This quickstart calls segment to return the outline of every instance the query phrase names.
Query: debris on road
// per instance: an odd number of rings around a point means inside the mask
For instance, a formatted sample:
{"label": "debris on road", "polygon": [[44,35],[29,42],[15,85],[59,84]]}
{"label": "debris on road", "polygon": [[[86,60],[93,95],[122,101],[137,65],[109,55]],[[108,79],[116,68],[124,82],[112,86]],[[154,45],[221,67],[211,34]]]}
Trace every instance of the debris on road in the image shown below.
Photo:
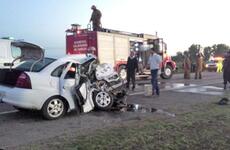
{"label": "debris on road", "polygon": [[217,104],[222,105],[228,105],[229,99],[225,97],[221,99]]}
{"label": "debris on road", "polygon": [[128,112],[134,112],[147,113],[151,113],[155,112],[157,113],[166,115],[172,117],[173,117],[177,116],[173,113],[168,112],[161,109],[152,108],[144,107],[139,104],[128,104],[122,107],[118,110],[119,109],[113,109],[113,111]]}

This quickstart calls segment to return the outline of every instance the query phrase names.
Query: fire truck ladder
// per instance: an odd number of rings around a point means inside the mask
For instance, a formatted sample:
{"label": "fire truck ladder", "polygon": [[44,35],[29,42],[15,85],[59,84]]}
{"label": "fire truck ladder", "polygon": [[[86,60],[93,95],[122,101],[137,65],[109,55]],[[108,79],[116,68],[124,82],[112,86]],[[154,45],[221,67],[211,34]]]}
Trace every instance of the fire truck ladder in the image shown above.
{"label": "fire truck ladder", "polygon": [[118,34],[131,36],[143,38],[143,34],[139,34],[130,32],[122,31],[111,29],[103,28],[102,31],[103,32],[109,33],[113,33]]}

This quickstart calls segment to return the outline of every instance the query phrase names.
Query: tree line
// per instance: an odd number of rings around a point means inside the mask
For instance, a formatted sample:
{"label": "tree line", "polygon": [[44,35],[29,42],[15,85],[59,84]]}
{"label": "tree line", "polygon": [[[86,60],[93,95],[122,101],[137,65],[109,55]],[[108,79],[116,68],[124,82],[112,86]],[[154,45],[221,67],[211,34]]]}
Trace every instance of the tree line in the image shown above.
{"label": "tree line", "polygon": [[[216,57],[218,56],[223,57],[225,53],[229,51],[230,49],[230,47],[228,45],[224,44],[215,44],[212,46],[204,47],[203,49],[204,61],[208,61],[210,58],[210,56],[214,56]],[[183,62],[184,58],[184,56],[187,52],[189,55],[192,63],[194,63],[196,59],[196,55],[199,51],[201,47],[201,45],[197,44],[193,44],[188,48],[189,49],[183,52],[177,52],[175,57],[174,55],[172,58],[172,59],[177,62]]]}

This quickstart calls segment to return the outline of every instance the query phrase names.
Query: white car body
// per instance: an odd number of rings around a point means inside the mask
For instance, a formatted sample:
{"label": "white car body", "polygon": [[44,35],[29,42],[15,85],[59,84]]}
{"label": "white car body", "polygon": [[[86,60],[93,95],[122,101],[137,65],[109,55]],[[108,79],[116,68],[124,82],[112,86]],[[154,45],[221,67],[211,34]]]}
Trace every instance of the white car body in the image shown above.
{"label": "white car body", "polygon": [[[27,89],[2,85],[0,85],[0,101],[21,108],[39,110],[41,110],[44,104],[49,98],[57,96],[65,99],[68,103],[68,111],[75,109],[75,105],[73,97],[73,90],[75,83],[75,79],[66,79],[64,78],[66,74],[72,63],[80,64],[86,61],[95,57],[91,55],[90,56],[82,55],[69,55],[62,58],[58,59],[47,66],[39,72],[25,72],[30,78],[32,89]],[[64,69],[60,77],[52,76],[52,72],[58,67],[69,62],[68,66]],[[83,107],[85,112],[91,111],[93,106],[93,101],[87,101]]]}

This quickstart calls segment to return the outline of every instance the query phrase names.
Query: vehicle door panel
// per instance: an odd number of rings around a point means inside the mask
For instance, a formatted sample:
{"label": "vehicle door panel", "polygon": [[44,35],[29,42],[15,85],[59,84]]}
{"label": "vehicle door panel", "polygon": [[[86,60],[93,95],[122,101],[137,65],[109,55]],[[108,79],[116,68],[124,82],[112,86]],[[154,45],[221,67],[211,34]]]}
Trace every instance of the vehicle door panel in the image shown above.
{"label": "vehicle door panel", "polygon": [[75,70],[76,68],[76,64],[73,62],[69,62],[67,66],[64,68],[60,78],[59,79],[59,91],[60,95],[64,97],[69,103],[70,109],[74,109],[75,107],[73,95],[73,91],[75,86],[75,71],[73,66],[75,66]]}

